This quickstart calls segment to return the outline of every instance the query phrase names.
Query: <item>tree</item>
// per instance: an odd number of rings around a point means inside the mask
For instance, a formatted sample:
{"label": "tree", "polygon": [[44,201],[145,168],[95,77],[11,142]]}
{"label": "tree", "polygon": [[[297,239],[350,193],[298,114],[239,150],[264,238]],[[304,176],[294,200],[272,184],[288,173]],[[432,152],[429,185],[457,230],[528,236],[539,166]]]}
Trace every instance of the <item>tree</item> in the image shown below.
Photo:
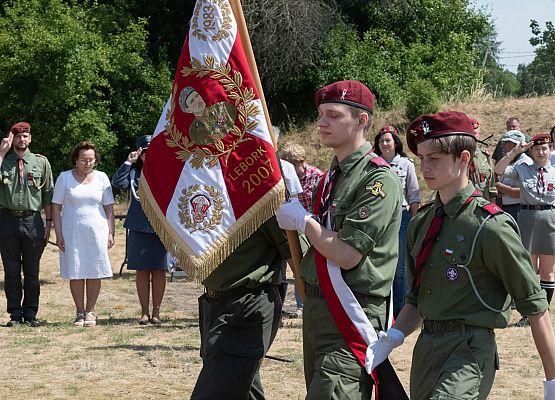
{"label": "tree", "polygon": [[18,120],[26,120],[32,124],[33,149],[48,156],[56,173],[68,166],[67,157],[74,145],[83,140],[89,140],[97,144],[105,162],[101,168],[110,173],[124,159],[135,137],[152,132],[170,90],[170,75],[166,64],[153,65],[146,56],[147,33],[144,20],[132,21],[120,26],[99,23],[103,18],[105,10],[93,5],[87,8],[60,0],[29,0],[4,3],[0,23],[0,114],[7,117],[2,128]]}
{"label": "tree", "polygon": [[535,48],[536,55],[533,61],[527,66],[519,66],[518,70],[517,77],[521,85],[521,94],[526,95],[543,95],[555,93],[555,28],[552,22],[546,22],[546,30],[542,31],[537,21],[532,20],[530,25],[533,36],[529,41]]}

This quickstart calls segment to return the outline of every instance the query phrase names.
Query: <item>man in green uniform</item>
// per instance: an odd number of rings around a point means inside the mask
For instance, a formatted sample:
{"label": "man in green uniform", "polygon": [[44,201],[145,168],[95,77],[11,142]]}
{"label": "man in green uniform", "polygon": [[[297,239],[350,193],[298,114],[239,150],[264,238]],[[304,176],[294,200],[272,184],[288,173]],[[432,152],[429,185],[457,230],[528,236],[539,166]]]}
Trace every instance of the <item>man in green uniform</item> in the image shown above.
{"label": "man in green uniform", "polygon": [[[42,253],[50,234],[51,222],[51,201],[53,193],[53,180],[49,162],[46,157],[30,152],[31,132],[29,123],[21,122],[14,125],[6,138],[2,139],[0,146],[0,252],[4,268],[4,288],[7,300],[7,312],[11,315],[7,326],[14,326],[24,321],[33,326],[38,326],[36,315],[38,311],[40,290],[39,279],[39,266]],[[45,228],[40,212],[45,209],[46,220]],[[24,278],[22,286],[21,277],[22,270]],[[13,151],[9,151],[13,143]]]}
{"label": "man in green uniform", "polygon": [[392,329],[383,334],[377,344],[385,356],[402,341],[403,337],[423,327],[414,349],[410,382],[412,399],[486,399],[494,381],[495,372],[498,368],[498,357],[493,329],[506,327],[511,317],[510,303],[512,297],[520,313],[529,315],[532,334],[545,371],[544,387],[546,399],[555,400],[555,342],[545,293],[540,287],[531,264],[530,256],[522,245],[514,220],[495,205],[482,198],[469,181],[467,171],[476,147],[476,140],[471,122],[463,112],[442,112],[419,117],[407,129],[407,142],[410,150],[421,158],[421,171],[429,188],[438,192],[434,202],[423,208],[409,223],[408,244],[411,290],[407,297],[407,301]]}
{"label": "man in green uniform", "polygon": [[201,338],[201,354],[203,365],[191,397],[192,400],[209,399],[265,399],[259,375],[260,364],[276,335],[281,314],[282,304],[277,288],[281,281],[280,272],[282,261],[290,258],[290,252],[285,234],[278,226],[276,220],[273,216],[245,241],[220,265],[202,282],[205,287],[205,292],[199,299],[199,322]]}
{"label": "man in green uniform", "polygon": [[[474,156],[470,164],[469,171],[469,178],[476,188],[481,192],[483,197],[493,203],[498,194],[495,184],[495,177],[491,157],[487,149],[481,148],[477,146]],[[476,139],[480,141],[479,121],[475,118],[470,118],[473,126]]]}
{"label": "man in green uniform", "polygon": [[[371,146],[364,137],[371,126],[374,106],[374,97],[365,85],[356,81],[340,81],[324,87],[316,93],[315,102],[319,112],[317,125],[322,143],[333,149],[335,154],[328,174],[322,178],[313,202],[317,220],[296,200],[283,204],[275,214],[282,229],[304,232],[312,245],[301,262],[301,274],[306,282],[306,293],[303,318],[303,346],[305,379],[307,390],[306,399],[367,399],[371,397],[373,382],[353,348],[347,344],[342,324],[338,325],[333,313],[337,310],[330,305],[333,297],[344,299],[350,295],[345,312],[352,322],[351,310],[360,310],[371,329],[385,329],[387,325],[387,299],[390,294],[398,255],[398,233],[401,221],[402,197],[399,179],[384,160],[371,153]],[[337,292],[326,292],[317,266],[323,257]]]}

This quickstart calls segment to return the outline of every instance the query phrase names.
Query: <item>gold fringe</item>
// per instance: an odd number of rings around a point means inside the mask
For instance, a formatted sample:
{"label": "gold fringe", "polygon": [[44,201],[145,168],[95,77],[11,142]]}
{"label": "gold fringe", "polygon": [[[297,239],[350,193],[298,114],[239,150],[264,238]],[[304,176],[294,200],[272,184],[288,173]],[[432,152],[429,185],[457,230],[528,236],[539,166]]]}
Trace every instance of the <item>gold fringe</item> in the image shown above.
{"label": "gold fringe", "polygon": [[153,228],[168,251],[175,257],[191,279],[198,283],[202,283],[233,251],[265,222],[275,214],[275,210],[284,202],[285,194],[283,179],[270,190],[239,219],[232,225],[230,230],[222,235],[200,256],[195,255],[187,244],[178,234],[170,224],[156,203],[144,174],[140,175],[139,196],[142,207]]}

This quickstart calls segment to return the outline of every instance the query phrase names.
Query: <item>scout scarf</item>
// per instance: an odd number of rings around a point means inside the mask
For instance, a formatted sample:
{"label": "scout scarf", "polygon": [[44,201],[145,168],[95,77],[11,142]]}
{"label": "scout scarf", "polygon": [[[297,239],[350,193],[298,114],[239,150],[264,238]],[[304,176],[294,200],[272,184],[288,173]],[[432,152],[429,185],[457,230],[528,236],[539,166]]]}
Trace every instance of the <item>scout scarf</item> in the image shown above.
{"label": "scout scarf", "polygon": [[[320,286],[331,314],[344,340],[349,348],[362,366],[365,367],[366,353],[368,346],[378,339],[373,327],[353,293],[342,277],[341,268],[326,258],[314,248],[317,274]],[[400,400],[408,398],[388,358],[370,373],[375,384],[376,400]],[[331,207],[331,199],[333,186],[340,172],[334,169],[326,174],[325,179],[321,179],[317,191],[314,212],[317,216],[326,215],[326,220],[319,220],[323,225],[331,229],[331,219],[325,207]],[[379,165],[386,162],[378,157],[371,160]]]}

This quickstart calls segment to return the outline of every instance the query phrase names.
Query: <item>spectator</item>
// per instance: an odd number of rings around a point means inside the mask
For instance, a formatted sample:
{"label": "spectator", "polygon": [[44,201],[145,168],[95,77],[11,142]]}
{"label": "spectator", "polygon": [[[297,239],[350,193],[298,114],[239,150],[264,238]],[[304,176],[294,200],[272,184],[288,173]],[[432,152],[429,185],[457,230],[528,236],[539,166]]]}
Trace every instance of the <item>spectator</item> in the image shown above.
{"label": "spectator", "polygon": [[[552,143],[555,143],[555,126],[553,126],[550,131],[550,135]],[[555,148],[551,153],[550,158],[550,162],[552,166],[555,166]]]}
{"label": "spectator", "polygon": [[[112,179],[113,187],[122,190],[130,190],[131,198],[124,226],[128,231],[126,250],[127,254],[127,268],[136,271],[135,279],[137,292],[141,308],[141,316],[138,322],[142,325],[150,323],[158,325],[162,323],[160,316],[160,309],[166,286],[166,272],[168,261],[167,251],[147,219],[141,206],[137,192],[142,168],[152,136],[145,135],[138,138],[135,143],[137,150],[131,152],[124,163],[118,169]],[[149,308],[151,290],[152,292],[152,315]]]}
{"label": "spectator", "polygon": [[[517,131],[521,131],[521,124],[519,118],[515,116],[509,117],[506,121],[506,131],[516,130]],[[498,162],[504,155],[502,148],[502,144],[500,140],[496,145],[494,152],[492,156],[493,162],[494,164]],[[530,137],[525,133],[523,134],[527,143],[530,141]]]}
{"label": "spectator", "polygon": [[[495,176],[493,171],[493,167],[490,155],[488,151],[477,146],[476,151],[469,167],[469,178],[476,188],[481,192],[483,197],[491,202],[495,202],[495,198],[497,197],[497,189],[495,185]],[[479,131],[480,123],[476,118],[470,118],[473,125],[476,139],[480,141],[480,129]]]}
{"label": "spectator", "polygon": [[[7,301],[7,311],[10,315],[9,327],[25,322],[34,327],[41,325],[35,317],[38,311],[40,290],[39,275],[40,260],[45,246],[49,238],[52,223],[51,206],[53,183],[50,165],[46,157],[33,153],[28,149],[32,139],[30,123],[20,122],[11,127],[7,137],[2,139],[0,146],[0,251],[4,268],[4,289]],[[45,227],[40,213],[43,208],[46,216],[46,225]],[[22,271],[24,280],[22,285],[21,276]],[[13,143],[13,151],[9,151]]]}
{"label": "spectator", "polygon": [[[504,211],[508,213],[517,221],[521,207],[520,200],[520,189],[516,181],[505,176],[501,175],[498,179],[496,186],[501,198],[501,205]],[[506,132],[500,140],[503,146],[503,151],[505,155],[511,151],[514,147],[520,143],[525,143],[525,136],[519,130],[512,130],[507,132]],[[526,154],[522,153],[509,165],[530,164],[534,163]]]}
{"label": "spectator", "polygon": [[[280,157],[290,162],[294,167],[301,184],[303,191],[298,197],[300,202],[307,211],[311,212],[312,208],[312,196],[314,187],[323,173],[323,172],[316,167],[306,163],[306,155],[305,150],[301,145],[290,142],[284,145],[280,151]],[[295,288],[295,295],[297,310],[297,316],[302,318],[303,312],[303,303],[299,292],[296,285]],[[301,237],[301,245],[305,244],[302,250],[306,252],[308,246],[304,237]]]}
{"label": "spectator", "polygon": [[105,173],[95,170],[95,166],[100,162],[100,156],[95,145],[89,142],[80,142],[72,151],[70,159],[75,168],[61,173],[56,181],[52,203],[54,224],[56,235],[56,243],[59,248],[61,277],[70,280],[69,285],[76,308],[75,326],[96,326],[95,306],[101,289],[101,278],[112,277],[112,271],[107,251],[113,247],[115,227],[114,218],[114,200],[109,180]]}
{"label": "spectator", "polygon": [[409,159],[404,151],[402,142],[399,136],[398,131],[395,127],[386,125],[380,129],[374,140],[374,152],[386,160],[397,174],[401,182],[401,186],[403,194],[403,208],[401,224],[399,235],[399,254],[393,286],[393,314],[395,319],[403,306],[405,297],[407,293],[406,252],[406,236],[408,224],[411,217],[415,215],[420,205],[420,199],[419,186],[413,162]]}
{"label": "spectator", "polygon": [[[552,148],[551,136],[546,132],[535,135],[530,143],[519,143],[498,162],[495,169],[496,173],[517,181],[520,188],[520,201],[522,209],[518,217],[518,222],[524,246],[532,256],[532,265],[539,267],[540,286],[545,290],[548,304],[551,302],[555,286],[555,167],[551,165],[549,159]],[[527,149],[531,149],[533,164],[508,165]],[[527,322],[524,316],[517,326],[526,326]]]}

